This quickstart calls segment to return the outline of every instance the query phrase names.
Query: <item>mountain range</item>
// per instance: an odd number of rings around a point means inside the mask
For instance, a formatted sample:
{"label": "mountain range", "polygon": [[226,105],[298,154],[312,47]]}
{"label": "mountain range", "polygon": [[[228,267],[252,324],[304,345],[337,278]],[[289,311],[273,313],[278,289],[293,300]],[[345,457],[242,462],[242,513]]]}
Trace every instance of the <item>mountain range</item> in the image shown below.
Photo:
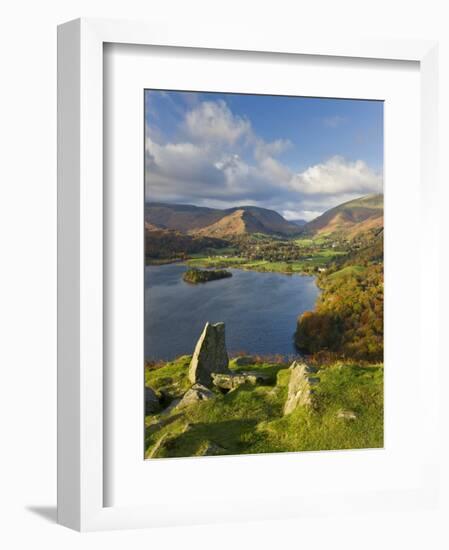
{"label": "mountain range", "polygon": [[362,197],[339,205],[325,212],[310,222],[302,220],[289,221],[273,210],[252,206],[241,206],[223,210],[189,205],[158,203],[146,203],[145,208],[145,225],[146,231],[173,230],[184,234],[201,237],[210,237],[222,239],[257,233],[262,233],[275,236],[289,237],[299,235],[341,234],[351,238],[363,231],[383,226],[383,195],[377,194]]}
{"label": "mountain range", "polygon": [[220,238],[256,233],[264,233],[272,235],[292,236],[299,233],[301,229],[297,224],[288,221],[275,211],[253,206],[241,206],[223,210],[191,205],[168,204],[162,203],[147,203],[145,207],[145,222],[155,228],[175,230],[185,233]]}

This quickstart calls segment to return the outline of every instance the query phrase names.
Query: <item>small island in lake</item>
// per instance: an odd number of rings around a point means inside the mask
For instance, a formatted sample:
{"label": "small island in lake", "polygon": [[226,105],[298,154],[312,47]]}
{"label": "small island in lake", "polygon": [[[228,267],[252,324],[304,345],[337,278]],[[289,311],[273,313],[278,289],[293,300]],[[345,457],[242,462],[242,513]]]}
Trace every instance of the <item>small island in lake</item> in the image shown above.
{"label": "small island in lake", "polygon": [[203,283],[215,280],[232,277],[232,272],[225,270],[202,270],[194,268],[186,270],[183,276],[183,281],[194,284]]}

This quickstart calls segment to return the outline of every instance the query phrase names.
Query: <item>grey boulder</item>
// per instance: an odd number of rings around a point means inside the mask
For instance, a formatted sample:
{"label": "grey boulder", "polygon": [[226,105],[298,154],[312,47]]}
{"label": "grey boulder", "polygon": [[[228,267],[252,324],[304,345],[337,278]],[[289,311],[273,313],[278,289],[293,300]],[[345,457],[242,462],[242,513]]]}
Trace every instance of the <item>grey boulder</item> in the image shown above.
{"label": "grey boulder", "polygon": [[289,414],[299,406],[304,406],[308,407],[312,405],[312,400],[314,391],[313,387],[319,383],[320,379],[315,376],[310,376],[317,372],[316,368],[305,363],[294,361],[290,367],[291,373],[288,388],[288,394],[284,409],[284,415]]}
{"label": "grey boulder", "polygon": [[181,400],[176,406],[176,410],[182,409],[189,406],[197,403],[201,401],[206,401],[216,396],[211,390],[204,386],[200,384],[194,384],[184,395]]}
{"label": "grey boulder", "polygon": [[252,372],[250,373],[233,373],[225,374],[213,373],[212,376],[213,384],[220,389],[228,390],[232,390],[244,384],[256,385],[258,383],[267,383],[271,377],[263,373]]}

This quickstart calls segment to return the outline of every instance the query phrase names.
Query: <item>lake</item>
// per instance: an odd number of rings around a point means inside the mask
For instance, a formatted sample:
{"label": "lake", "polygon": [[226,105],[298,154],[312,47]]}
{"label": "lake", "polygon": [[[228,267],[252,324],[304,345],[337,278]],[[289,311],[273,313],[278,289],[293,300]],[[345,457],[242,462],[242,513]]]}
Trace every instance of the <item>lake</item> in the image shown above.
{"label": "lake", "polygon": [[228,353],[245,352],[251,354],[275,354],[290,355],[296,353],[293,343],[297,317],[304,311],[313,309],[319,292],[313,276],[289,275],[274,273],[261,273],[236,269],[230,269],[234,277],[193,285],[182,281],[182,275],[188,266],[176,263],[166,265],[145,267],[145,358],[155,360],[170,360],[179,355],[191,354],[206,322],[225,322]]}

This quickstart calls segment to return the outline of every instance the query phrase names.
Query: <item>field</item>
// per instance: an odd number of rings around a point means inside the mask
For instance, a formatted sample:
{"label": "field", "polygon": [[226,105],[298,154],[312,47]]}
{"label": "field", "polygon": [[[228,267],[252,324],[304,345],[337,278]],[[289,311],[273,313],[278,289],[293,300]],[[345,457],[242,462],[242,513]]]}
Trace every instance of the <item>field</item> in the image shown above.
{"label": "field", "polygon": [[334,362],[320,365],[318,373],[320,380],[314,395],[313,407],[298,407],[291,413],[284,416],[283,411],[290,375],[289,364],[265,361],[261,357],[254,364],[237,367],[234,360],[229,363],[233,373],[257,371],[268,375],[269,379],[262,385],[245,384],[225,394],[214,388],[215,398],[195,403],[179,411],[173,406],[190,386],[187,375],[190,356],[184,356],[170,363],[161,363],[145,370],[145,383],[165,399],[165,411],[147,416],[145,445],[147,458],[197,456],[207,454],[239,454],[292,451],[304,451],[359,448],[377,448],[383,446],[383,364],[369,365],[351,362]]}
{"label": "field", "polygon": [[[297,248],[297,254],[291,255],[295,259],[275,260],[267,259],[270,255],[265,253],[265,257],[251,258],[252,249],[258,247],[257,243],[267,236],[256,235],[251,237],[251,247],[246,246],[239,255],[236,255],[237,248],[229,248],[230,255],[222,249],[215,254],[196,254],[191,256],[187,263],[189,267],[204,268],[221,268],[230,267],[263,272],[298,273],[309,273],[325,267],[338,257],[345,255],[346,251],[333,249],[324,238],[315,239],[297,239],[289,243]],[[250,253],[248,258],[244,256],[249,247]],[[264,256],[263,252],[255,256]]]}

